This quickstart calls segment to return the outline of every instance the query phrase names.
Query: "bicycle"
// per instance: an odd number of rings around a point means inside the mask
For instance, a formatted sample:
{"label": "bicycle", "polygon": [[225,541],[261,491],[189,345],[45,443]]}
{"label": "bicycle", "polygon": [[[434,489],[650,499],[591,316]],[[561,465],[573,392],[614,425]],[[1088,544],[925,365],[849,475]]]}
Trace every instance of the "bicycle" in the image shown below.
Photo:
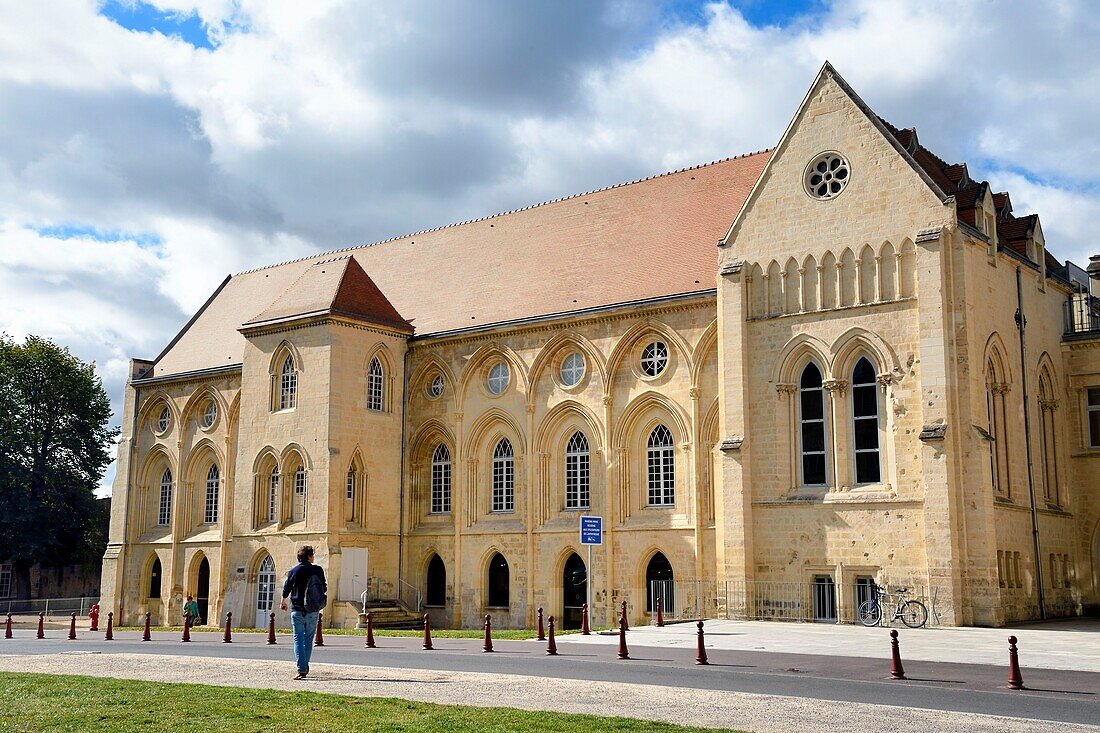
{"label": "bicycle", "polygon": [[[893,615],[889,622],[899,619],[909,628],[921,628],[928,622],[928,609],[921,601],[914,599],[906,599],[909,588],[899,587],[894,591],[897,597],[894,606]],[[879,598],[883,595],[888,595],[887,588],[876,584],[872,584],[872,598],[859,606],[857,613],[860,623],[866,627],[875,627],[881,624],[883,616],[883,608]]]}

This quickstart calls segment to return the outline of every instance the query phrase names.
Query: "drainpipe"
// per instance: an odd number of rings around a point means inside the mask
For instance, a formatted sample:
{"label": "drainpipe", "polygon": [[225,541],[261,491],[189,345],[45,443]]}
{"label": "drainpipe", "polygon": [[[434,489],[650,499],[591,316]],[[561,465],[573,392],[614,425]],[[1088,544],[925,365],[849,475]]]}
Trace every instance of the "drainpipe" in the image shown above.
{"label": "drainpipe", "polygon": [[1045,601],[1040,541],[1033,473],[1033,465],[1027,373],[1025,354],[1025,340],[1026,318],[1023,312],[1021,269],[1016,267],[1016,284],[1018,307],[1014,317],[1019,334],[1020,350],[1021,382],[1023,395],[1025,444],[1032,530],[1036,568],[1037,596],[1041,621],[1046,619]]}
{"label": "drainpipe", "polygon": [[406,444],[408,394],[409,376],[409,363],[410,349],[406,338],[406,349],[403,356],[404,362],[401,419],[401,445],[399,491],[398,574],[397,594],[399,602],[404,574],[403,556],[405,533],[404,519],[405,515],[405,478],[407,469]]}

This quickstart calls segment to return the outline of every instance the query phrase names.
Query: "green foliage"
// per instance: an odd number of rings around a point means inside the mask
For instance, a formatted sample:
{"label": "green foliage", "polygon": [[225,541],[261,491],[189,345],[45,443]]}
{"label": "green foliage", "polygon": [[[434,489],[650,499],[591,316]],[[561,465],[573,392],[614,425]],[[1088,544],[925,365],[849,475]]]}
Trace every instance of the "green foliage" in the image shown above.
{"label": "green foliage", "polygon": [[109,427],[110,404],[93,364],[86,364],[49,340],[29,335],[21,345],[6,335],[0,335],[0,558],[11,558],[22,573],[33,563],[56,565],[96,561],[106,547],[102,531],[104,502],[97,502],[93,494],[112,458],[110,450],[119,430]]}
{"label": "green foliage", "polygon": [[382,731],[418,733],[441,733],[445,731],[477,731],[487,733],[514,731],[553,731],[564,733],[600,731],[689,733],[704,730],[665,723],[613,717],[432,704],[387,698],[362,698],[310,692],[292,692],[53,675],[0,673],[0,730],[77,732],[98,731],[167,731],[278,732],[344,733],[348,731]]}

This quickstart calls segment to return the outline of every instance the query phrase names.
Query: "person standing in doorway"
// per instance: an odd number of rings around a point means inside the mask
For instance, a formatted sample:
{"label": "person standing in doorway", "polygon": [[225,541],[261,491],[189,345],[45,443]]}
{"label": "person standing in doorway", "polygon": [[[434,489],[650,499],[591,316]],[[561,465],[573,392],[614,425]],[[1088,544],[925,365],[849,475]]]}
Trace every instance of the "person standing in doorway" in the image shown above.
{"label": "person standing in doorway", "polygon": [[298,564],[288,572],[283,588],[280,609],[286,611],[288,607],[288,597],[292,612],[291,616],[294,639],[294,650],[297,673],[294,679],[304,679],[309,671],[309,662],[312,651],[319,613],[327,603],[327,584],[324,571],[320,566],[314,564],[314,548],[309,545],[301,545],[297,552]]}

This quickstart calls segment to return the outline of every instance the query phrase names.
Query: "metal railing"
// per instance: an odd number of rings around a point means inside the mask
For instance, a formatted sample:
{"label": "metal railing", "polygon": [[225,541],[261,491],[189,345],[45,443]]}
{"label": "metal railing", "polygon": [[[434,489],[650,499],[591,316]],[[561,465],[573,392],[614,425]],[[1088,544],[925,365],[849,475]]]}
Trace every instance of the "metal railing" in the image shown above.
{"label": "metal railing", "polygon": [[1086,294],[1073,294],[1064,304],[1065,330],[1063,334],[1067,337],[1077,337],[1100,336],[1100,299]]}
{"label": "metal railing", "polygon": [[76,597],[72,598],[24,599],[10,599],[0,600],[0,615],[10,613],[14,615],[37,615],[44,612],[47,617],[54,616],[70,616],[74,611],[81,617],[85,616],[92,605],[99,602],[99,597]]}
{"label": "metal railing", "polygon": [[398,582],[398,602],[407,609],[415,613],[420,613],[423,609],[423,601],[422,594],[420,590],[401,578]]}

